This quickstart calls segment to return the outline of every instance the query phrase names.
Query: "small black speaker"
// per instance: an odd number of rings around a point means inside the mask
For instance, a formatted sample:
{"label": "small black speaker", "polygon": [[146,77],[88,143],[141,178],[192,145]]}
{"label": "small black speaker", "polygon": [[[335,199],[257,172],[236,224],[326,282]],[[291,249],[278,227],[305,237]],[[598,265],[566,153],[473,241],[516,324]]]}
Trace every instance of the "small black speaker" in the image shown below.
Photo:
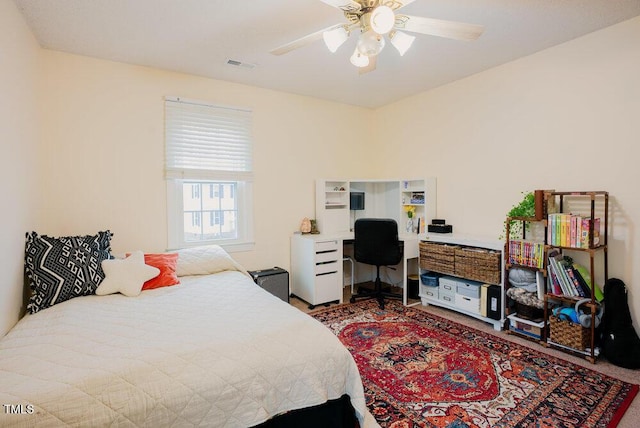
{"label": "small black speaker", "polygon": [[262,288],[284,301],[288,303],[289,301],[289,275],[287,271],[278,267],[248,272],[251,276],[256,284],[257,284]]}

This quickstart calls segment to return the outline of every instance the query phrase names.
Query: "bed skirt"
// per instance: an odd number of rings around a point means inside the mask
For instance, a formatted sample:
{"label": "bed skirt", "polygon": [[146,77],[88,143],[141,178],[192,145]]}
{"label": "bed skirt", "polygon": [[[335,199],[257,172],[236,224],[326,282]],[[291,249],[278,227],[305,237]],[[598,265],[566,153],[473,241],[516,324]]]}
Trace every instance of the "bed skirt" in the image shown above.
{"label": "bed skirt", "polygon": [[328,427],[337,428],[353,428],[359,426],[353,406],[351,404],[349,396],[346,394],[337,399],[330,400],[323,404],[319,405],[287,412],[255,426],[255,428],[297,428],[301,427],[310,428],[324,428]]}

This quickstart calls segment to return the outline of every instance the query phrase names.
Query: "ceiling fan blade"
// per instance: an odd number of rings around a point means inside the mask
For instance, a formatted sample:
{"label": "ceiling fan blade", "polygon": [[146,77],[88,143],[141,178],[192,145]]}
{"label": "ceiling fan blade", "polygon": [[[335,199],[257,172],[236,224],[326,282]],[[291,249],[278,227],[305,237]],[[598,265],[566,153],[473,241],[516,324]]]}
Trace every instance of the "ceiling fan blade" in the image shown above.
{"label": "ceiling fan blade", "polygon": [[340,9],[345,12],[356,12],[361,9],[361,5],[353,0],[319,0],[324,3],[329,5]]}
{"label": "ceiling fan blade", "polygon": [[361,75],[375,70],[377,65],[377,55],[373,56],[369,56],[369,65],[359,68],[359,74]]}
{"label": "ceiling fan blade", "polygon": [[281,55],[289,52],[296,49],[307,45],[315,41],[323,38],[323,32],[331,30],[345,25],[343,24],[337,24],[332,26],[307,35],[303,37],[290,42],[276,48],[270,51],[271,54],[276,55]]}
{"label": "ceiling fan blade", "polygon": [[408,5],[412,3],[416,0],[390,0],[388,1],[384,1],[381,3],[389,7],[393,10],[397,10]]}
{"label": "ceiling fan blade", "polygon": [[395,29],[454,39],[470,41],[476,39],[482,34],[484,27],[480,25],[472,24],[429,18],[414,16],[404,15],[396,14]]}

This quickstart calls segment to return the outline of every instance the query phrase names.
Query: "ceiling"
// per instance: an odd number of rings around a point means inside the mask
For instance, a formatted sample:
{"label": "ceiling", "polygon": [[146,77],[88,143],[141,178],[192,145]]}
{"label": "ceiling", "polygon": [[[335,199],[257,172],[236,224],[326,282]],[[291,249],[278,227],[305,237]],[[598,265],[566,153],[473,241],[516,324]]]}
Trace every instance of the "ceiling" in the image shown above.
{"label": "ceiling", "polygon": [[[361,75],[349,61],[357,38],[355,34],[333,55],[320,40],[281,56],[270,55],[270,50],[311,33],[345,21],[342,11],[316,0],[14,0],[43,48],[219,79],[371,108],[376,108],[513,60],[640,15],[640,0],[416,0],[401,10],[406,14],[484,25],[485,30],[478,40],[468,42],[418,34],[412,48],[402,57],[390,45],[379,54],[376,71]],[[227,65],[229,59],[256,67]]]}

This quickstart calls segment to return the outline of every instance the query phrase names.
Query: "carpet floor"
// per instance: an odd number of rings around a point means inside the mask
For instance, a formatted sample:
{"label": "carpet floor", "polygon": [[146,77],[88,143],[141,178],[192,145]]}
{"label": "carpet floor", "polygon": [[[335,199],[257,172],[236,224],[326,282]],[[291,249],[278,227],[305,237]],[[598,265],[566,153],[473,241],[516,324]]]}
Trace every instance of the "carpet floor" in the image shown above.
{"label": "carpet floor", "polygon": [[375,301],[366,301],[350,305],[340,305],[311,312],[314,317],[329,327],[353,354],[363,379],[369,409],[381,427],[541,427],[615,427],[638,392],[638,385],[614,378],[585,366],[504,339],[502,334],[492,334],[416,308],[407,308],[394,301],[388,302],[384,311],[379,309]]}

